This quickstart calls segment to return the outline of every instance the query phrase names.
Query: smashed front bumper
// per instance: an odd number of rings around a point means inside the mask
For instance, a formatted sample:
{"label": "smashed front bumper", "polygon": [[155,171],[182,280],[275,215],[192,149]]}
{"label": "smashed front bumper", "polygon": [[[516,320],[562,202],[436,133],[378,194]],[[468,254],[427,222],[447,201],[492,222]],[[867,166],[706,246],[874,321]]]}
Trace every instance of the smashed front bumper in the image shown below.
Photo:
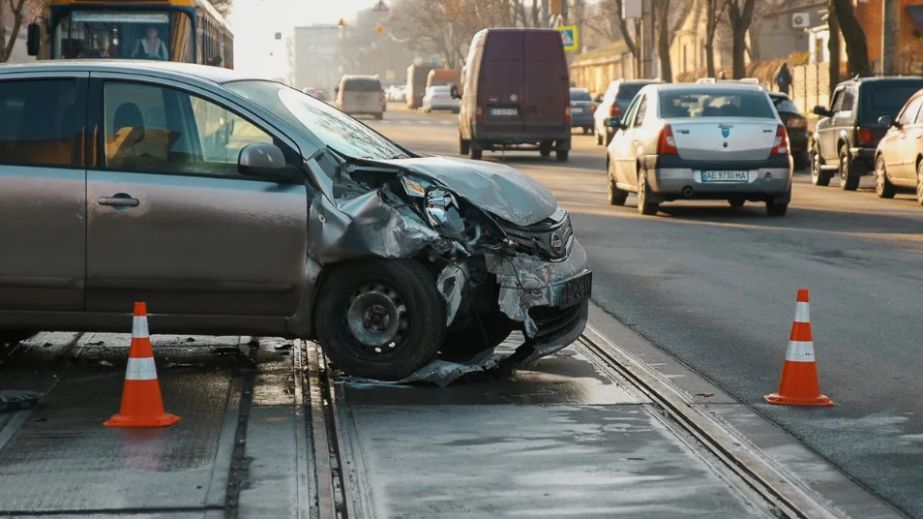
{"label": "smashed front bumper", "polygon": [[560,350],[575,341],[582,333],[586,325],[591,281],[591,273],[588,267],[586,253],[580,243],[573,239],[570,254],[560,262],[545,261],[535,256],[520,253],[513,256],[498,254],[485,254],[487,270],[496,276],[499,287],[498,305],[500,310],[512,320],[523,323],[523,331],[526,338],[525,346],[531,351],[518,363],[525,363]]}

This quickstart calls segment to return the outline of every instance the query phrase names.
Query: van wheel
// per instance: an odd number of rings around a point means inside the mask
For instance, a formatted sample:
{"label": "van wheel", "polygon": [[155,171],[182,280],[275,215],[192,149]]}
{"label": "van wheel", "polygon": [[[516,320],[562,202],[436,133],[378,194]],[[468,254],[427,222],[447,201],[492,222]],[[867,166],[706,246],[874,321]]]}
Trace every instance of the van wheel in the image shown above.
{"label": "van wheel", "polygon": [[382,120],[383,118],[383,113],[378,113],[374,115],[374,118],[377,120]]}
{"label": "van wheel", "polygon": [[539,146],[539,152],[542,157],[549,157],[553,148],[552,143],[547,141],[545,142],[541,142]]}
{"label": "van wheel", "polygon": [[469,141],[469,155],[470,159],[475,160],[482,160],[482,150],[479,145],[476,141]]}
{"label": "van wheel", "polygon": [[327,277],[320,290],[315,314],[318,342],[337,367],[354,376],[391,380],[403,378],[434,359],[444,340],[446,315],[444,300],[436,290],[434,275],[419,263],[408,260],[364,260],[342,265]]}
{"label": "van wheel", "polygon": [[463,155],[467,155],[469,153],[470,145],[470,141],[466,140],[459,136],[459,154]]}
{"label": "van wheel", "polygon": [[560,149],[555,151],[556,160],[559,162],[565,162],[568,160],[569,154],[569,150],[560,150]]}

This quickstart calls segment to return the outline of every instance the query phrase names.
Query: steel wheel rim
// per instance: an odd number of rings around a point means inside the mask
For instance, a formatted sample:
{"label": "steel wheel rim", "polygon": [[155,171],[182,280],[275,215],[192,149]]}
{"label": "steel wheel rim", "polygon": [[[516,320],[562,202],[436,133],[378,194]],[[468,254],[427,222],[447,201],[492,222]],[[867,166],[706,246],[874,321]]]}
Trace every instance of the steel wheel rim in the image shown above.
{"label": "steel wheel rim", "polygon": [[384,354],[394,351],[403,339],[409,326],[409,315],[406,304],[396,290],[381,284],[368,284],[360,287],[349,300],[346,313],[346,318],[350,334],[363,348],[375,354]]}
{"label": "steel wheel rim", "polygon": [[841,179],[845,182],[847,177],[848,163],[848,155],[844,153],[840,157],[840,175]]}
{"label": "steel wheel rim", "polygon": [[882,194],[885,190],[885,174],[883,161],[880,157],[876,162],[876,189],[878,194]]}
{"label": "steel wheel rim", "polygon": [[916,189],[918,202],[923,206],[923,162],[918,167],[917,180],[917,184]]}

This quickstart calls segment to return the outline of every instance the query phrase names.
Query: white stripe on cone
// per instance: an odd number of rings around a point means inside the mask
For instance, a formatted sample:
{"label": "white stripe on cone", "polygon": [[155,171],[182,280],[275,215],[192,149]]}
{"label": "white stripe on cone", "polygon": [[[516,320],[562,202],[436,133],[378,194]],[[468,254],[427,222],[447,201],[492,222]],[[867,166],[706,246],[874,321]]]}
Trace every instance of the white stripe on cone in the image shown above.
{"label": "white stripe on cone", "polygon": [[812,341],[789,341],[785,359],[786,361],[797,362],[815,362],[813,343]]}
{"label": "white stripe on cone", "polygon": [[797,302],[794,321],[801,323],[810,323],[810,318],[809,303],[805,302]]}
{"label": "white stripe on cone", "polygon": [[129,358],[126,373],[126,380],[142,381],[143,380],[156,380],[157,376],[155,362],[151,356],[146,358]]}
{"label": "white stripe on cone", "polygon": [[133,321],[132,336],[138,338],[144,338],[149,337],[149,332],[147,318],[146,316],[134,316]]}

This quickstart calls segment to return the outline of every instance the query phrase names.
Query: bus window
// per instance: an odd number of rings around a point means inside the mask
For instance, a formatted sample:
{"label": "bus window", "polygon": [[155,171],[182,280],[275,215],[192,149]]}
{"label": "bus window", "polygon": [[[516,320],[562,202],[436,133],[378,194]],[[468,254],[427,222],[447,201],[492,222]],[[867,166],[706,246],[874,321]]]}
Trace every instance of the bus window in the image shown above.
{"label": "bus window", "polygon": [[76,10],[65,15],[55,29],[53,55],[64,59],[97,58],[122,58],[184,61],[192,52],[185,49],[191,46],[191,26],[185,13],[148,11],[116,12],[85,10]]}

